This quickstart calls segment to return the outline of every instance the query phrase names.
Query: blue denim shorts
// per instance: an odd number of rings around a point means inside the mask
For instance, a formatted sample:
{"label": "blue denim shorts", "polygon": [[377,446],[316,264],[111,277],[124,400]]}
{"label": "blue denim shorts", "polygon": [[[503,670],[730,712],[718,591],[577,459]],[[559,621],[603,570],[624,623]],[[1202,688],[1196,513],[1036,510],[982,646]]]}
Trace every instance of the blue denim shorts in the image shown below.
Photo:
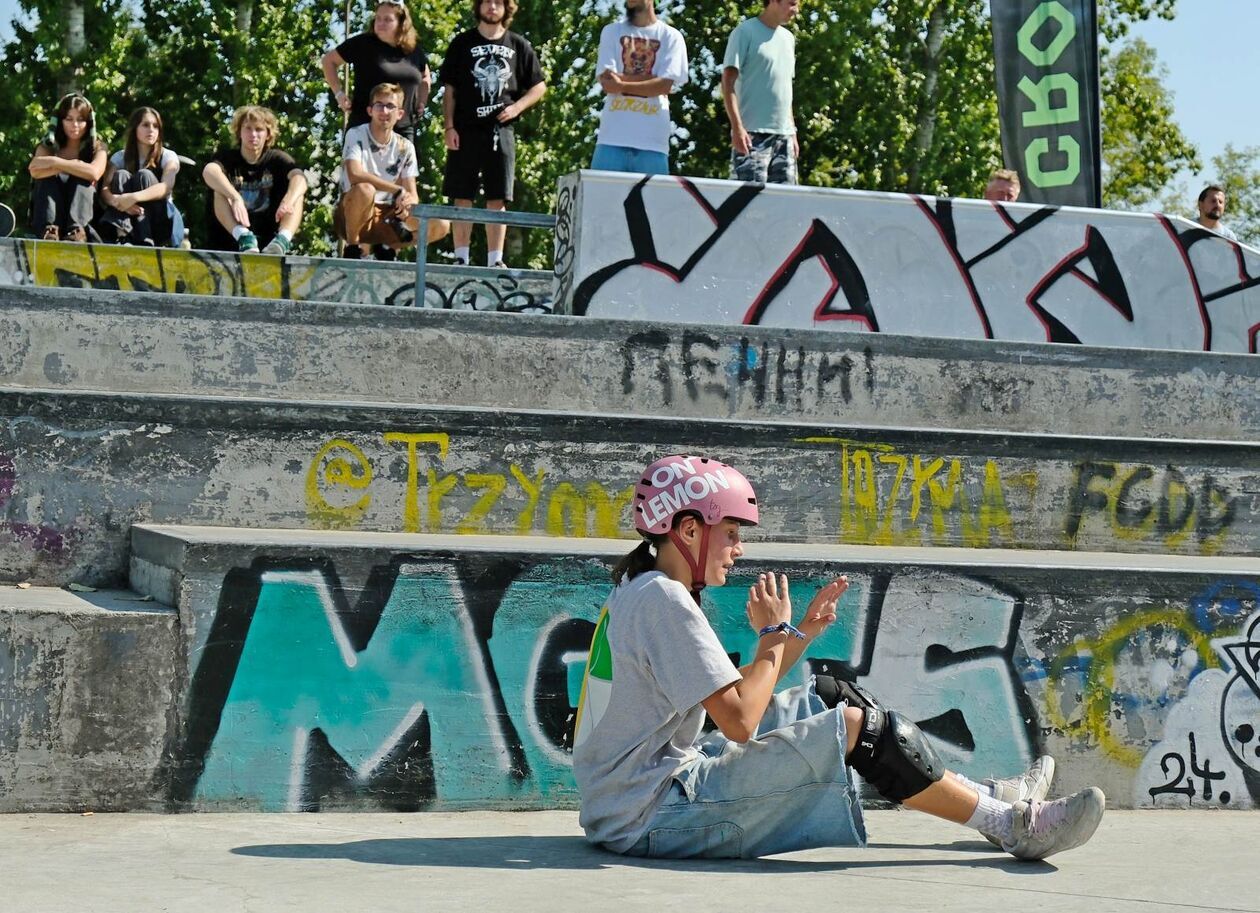
{"label": "blue denim shorts", "polygon": [[809,848],[832,846],[865,846],[866,834],[857,792],[844,761],[846,741],[843,707],[828,710],[814,691],[812,682],[776,694],[761,722],[756,737],[741,745],[714,732],[699,745],[700,757],[676,775],[645,833],[625,855],[665,858],[749,858]]}
{"label": "blue denim shorts", "polygon": [[669,161],[666,153],[639,149],[631,147],[602,144],[597,144],[591,166],[592,170],[598,170],[660,175],[669,174]]}

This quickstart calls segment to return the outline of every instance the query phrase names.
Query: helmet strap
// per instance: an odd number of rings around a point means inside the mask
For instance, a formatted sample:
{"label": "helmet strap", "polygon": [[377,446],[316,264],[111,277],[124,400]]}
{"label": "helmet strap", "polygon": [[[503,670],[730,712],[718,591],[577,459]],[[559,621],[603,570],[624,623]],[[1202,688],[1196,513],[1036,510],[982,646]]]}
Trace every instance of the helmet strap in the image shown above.
{"label": "helmet strap", "polygon": [[699,553],[697,558],[693,558],[690,550],[686,543],[678,534],[676,529],[670,529],[669,536],[684,558],[692,571],[691,593],[696,603],[700,605],[700,594],[706,585],[706,575],[707,557],[711,527],[702,521],[697,520],[701,528]]}

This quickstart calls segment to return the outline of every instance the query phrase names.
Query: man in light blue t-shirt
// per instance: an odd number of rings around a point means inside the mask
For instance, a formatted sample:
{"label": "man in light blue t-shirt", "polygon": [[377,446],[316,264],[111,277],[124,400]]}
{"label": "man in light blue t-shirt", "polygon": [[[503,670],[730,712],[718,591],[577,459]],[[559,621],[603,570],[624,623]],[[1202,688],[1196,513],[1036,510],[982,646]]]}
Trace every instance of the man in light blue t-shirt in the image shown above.
{"label": "man in light blue t-shirt", "polygon": [[785,26],[798,12],[799,0],[765,0],[761,14],[739,24],[729,38],[723,62],[722,89],[725,107],[731,124],[732,178],[736,180],[792,184],[797,183],[796,166],[799,150],[792,108],[792,83],[795,72],[795,37]]}

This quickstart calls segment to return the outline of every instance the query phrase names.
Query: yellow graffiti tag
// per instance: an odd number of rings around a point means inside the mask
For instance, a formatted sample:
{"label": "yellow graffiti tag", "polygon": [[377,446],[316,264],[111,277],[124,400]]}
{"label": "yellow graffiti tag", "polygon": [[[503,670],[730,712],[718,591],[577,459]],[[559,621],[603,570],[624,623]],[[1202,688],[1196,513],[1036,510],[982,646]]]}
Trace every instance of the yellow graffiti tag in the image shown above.
{"label": "yellow graffiti tag", "polygon": [[[1079,640],[1060,652],[1049,664],[1045,697],[1048,719],[1052,726],[1066,733],[1079,732],[1095,739],[1107,755],[1122,763],[1135,768],[1141,764],[1145,748],[1135,748],[1113,733],[1112,724],[1118,721],[1113,709],[1116,659],[1134,635],[1156,628],[1164,628],[1181,635],[1189,642],[1206,668],[1219,668],[1220,663],[1211,647],[1211,637],[1197,629],[1183,611],[1172,609],[1154,611],[1125,619],[1095,640]],[[1089,657],[1083,686],[1065,683],[1065,671],[1081,657]],[[1069,697],[1077,697],[1076,719],[1071,721],[1066,706]]]}
{"label": "yellow graffiti tag", "polygon": [[127,290],[275,298],[285,297],[283,258],[232,254],[221,262],[206,254],[181,250],[130,246],[50,244],[32,241],[26,243],[33,284],[48,287],[60,287],[78,284]]}
{"label": "yellow graffiti tag", "polygon": [[[405,532],[419,532],[420,526],[418,495],[418,448],[420,444],[435,444],[440,457],[444,462],[449,452],[449,435],[444,433],[419,433],[387,432],[382,436],[386,443],[404,443],[407,448],[407,483],[403,515],[403,527]],[[433,523],[433,518],[440,517],[440,505],[441,493],[434,495],[434,471],[428,470],[429,488],[427,504],[431,528],[441,525]]]}
{"label": "yellow graffiti tag", "polygon": [[[981,473],[980,488],[975,505],[963,481],[964,463],[961,459],[902,454],[890,445],[861,442],[840,438],[817,437],[800,439],[807,443],[838,445],[840,461],[839,540],[846,544],[883,545],[922,545],[926,531],[934,542],[959,543],[977,549],[995,544],[1016,545],[1014,527],[1008,506],[1004,480],[994,459],[985,460]],[[1010,480],[1035,493],[1036,479],[1034,472],[1015,474]],[[924,514],[925,495],[930,511]]]}
{"label": "yellow graffiti tag", "polygon": [[[541,528],[549,535],[559,537],[586,537],[625,538],[629,535],[623,528],[633,494],[633,485],[612,494],[597,482],[587,482],[581,489],[568,480],[545,486],[546,470],[538,469],[532,475],[516,464],[509,464],[507,473],[481,472],[443,472],[433,466],[422,468],[423,448],[436,448],[436,459],[444,464],[450,453],[450,435],[444,432],[389,432],[382,434],[384,444],[405,446],[407,468],[402,510],[402,531],[439,533],[449,531],[464,535],[505,531],[504,524],[491,521],[491,514],[507,494],[510,482],[514,481],[525,503],[509,526],[514,533],[525,536]],[[372,502],[373,467],[367,456],[352,442],[335,438],[323,445],[312,460],[306,476],[307,515],[316,527],[342,529],[358,527]]]}
{"label": "yellow graffiti tag", "polygon": [[305,479],[305,492],[308,516],[315,526],[330,529],[342,529],[353,528],[361,521],[371,502],[371,496],[369,492],[349,503],[343,503],[347,494],[367,490],[372,481],[373,471],[370,462],[356,445],[341,439],[332,439],[317,452],[310,465]]}

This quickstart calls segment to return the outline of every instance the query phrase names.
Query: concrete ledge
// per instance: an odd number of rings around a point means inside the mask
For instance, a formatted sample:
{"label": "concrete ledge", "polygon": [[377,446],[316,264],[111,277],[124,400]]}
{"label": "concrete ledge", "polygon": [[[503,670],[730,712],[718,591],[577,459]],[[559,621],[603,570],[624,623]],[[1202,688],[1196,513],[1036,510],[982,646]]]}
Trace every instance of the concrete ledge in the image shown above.
{"label": "concrete ledge", "polygon": [[55,588],[0,588],[0,812],[158,809],[163,795],[154,785],[174,699],[182,687],[177,661],[178,645],[175,610],[129,591],[105,591],[77,594]]}
{"label": "concrete ledge", "polygon": [[[576,799],[561,735],[576,698],[593,624],[610,587],[609,568],[629,542],[330,533],[145,526],[133,529],[133,582],[166,573],[176,582],[190,684],[167,750],[172,808],[269,810],[565,807]],[[753,543],[727,586],[705,591],[706,610],[728,652],[745,656],[755,643],[744,616],[744,585],[761,569],[788,572],[794,603],[802,608],[820,583],[841,572],[851,578],[837,624],[808,648],[808,661],[786,684],[802,681],[812,663],[849,670],[883,700],[920,720],[949,764],[975,777],[1018,769],[1039,752],[1050,751],[1060,760],[1059,792],[1095,783],[1120,807],[1183,805],[1260,808],[1255,738],[1240,743],[1254,683],[1230,646],[1260,639],[1260,560],[1155,557],[1066,553],[857,548]],[[1213,789],[1187,800],[1189,765],[1178,778],[1166,756],[1188,757],[1190,741]]]}
{"label": "concrete ledge", "polygon": [[1253,441],[1260,437],[1260,359],[1243,356],[845,333],[803,329],[691,327],[659,323],[205,297],[62,289],[12,288],[0,295],[0,384],[37,388],[414,404],[421,403],[613,414],[918,427],[1142,437]]}
{"label": "concrete ledge", "polygon": [[[0,239],[0,285],[116,290],[308,301],[330,301],[408,307],[415,306],[415,268],[413,264],[191,250],[38,241],[23,239]],[[550,312],[553,277],[549,271],[492,269],[432,265],[428,274],[422,302],[423,307]]]}
{"label": "concrete ledge", "polygon": [[725,421],[685,420],[462,408],[402,408],[364,404],[96,394],[0,389],[4,518],[0,518],[0,579],[107,584],[122,578],[126,564],[125,529],[136,522],[443,533],[615,537],[626,535],[631,482],[651,453],[698,452],[730,461],[754,479],[765,506],[759,535],[768,540],[848,544],[1059,549],[1200,555],[1260,553],[1260,444],[1138,440]]}

